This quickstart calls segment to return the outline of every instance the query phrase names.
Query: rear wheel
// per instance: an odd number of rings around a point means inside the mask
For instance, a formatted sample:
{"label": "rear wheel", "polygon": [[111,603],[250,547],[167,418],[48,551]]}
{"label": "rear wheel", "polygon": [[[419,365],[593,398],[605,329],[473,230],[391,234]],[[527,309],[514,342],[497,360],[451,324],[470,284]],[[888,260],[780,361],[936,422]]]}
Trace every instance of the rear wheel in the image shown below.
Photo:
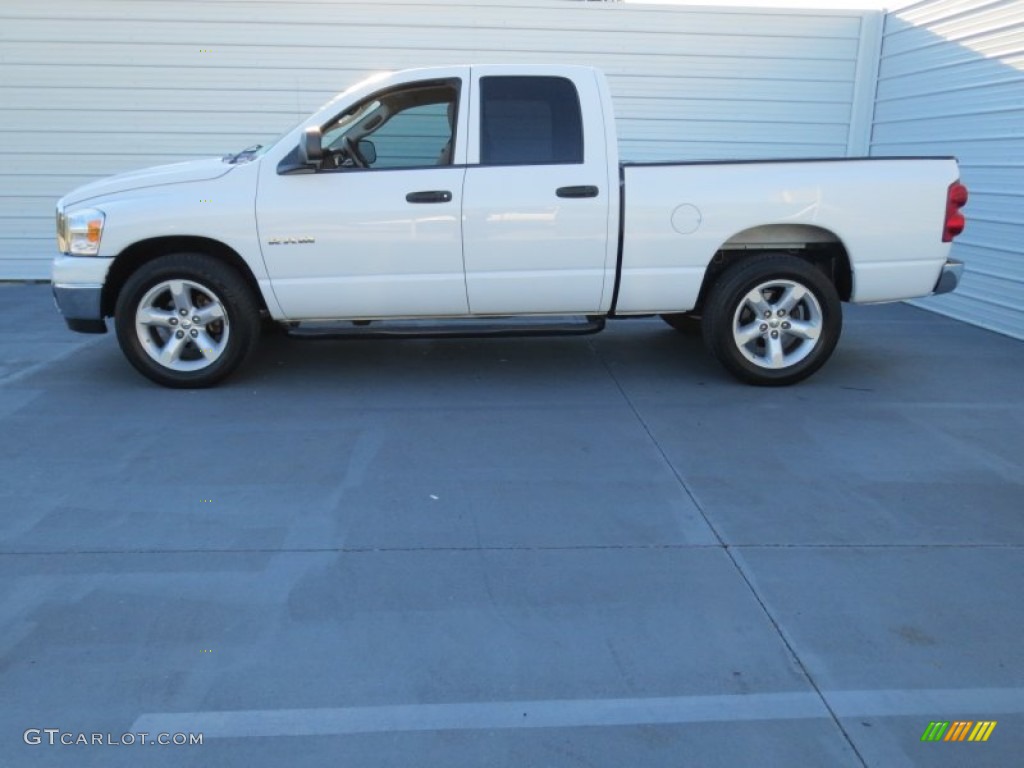
{"label": "rear wheel", "polygon": [[740,263],[724,273],[712,289],[704,306],[703,333],[707,346],[726,369],[745,382],[762,385],[786,385],[805,379],[819,369],[831,356],[841,332],[841,306],[837,291],[827,276],[807,261],[787,254],[766,254]]}
{"label": "rear wheel", "polygon": [[120,346],[130,363],[142,374],[161,385],[177,388],[209,387],[221,381],[242,364],[254,348],[260,329],[259,309],[251,290],[242,277],[231,267],[201,253],[179,253],[164,256],[144,264],[127,281],[120,292],[115,310],[115,325]]}

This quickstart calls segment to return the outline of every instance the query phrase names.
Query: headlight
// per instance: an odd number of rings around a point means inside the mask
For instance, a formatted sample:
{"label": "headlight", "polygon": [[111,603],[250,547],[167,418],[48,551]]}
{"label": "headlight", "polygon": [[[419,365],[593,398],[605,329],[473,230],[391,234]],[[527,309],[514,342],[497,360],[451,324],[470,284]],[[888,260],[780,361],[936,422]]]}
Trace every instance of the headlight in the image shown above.
{"label": "headlight", "polygon": [[69,214],[63,214],[58,210],[58,243],[63,253],[82,256],[93,256],[98,254],[105,220],[105,213],[96,209],[83,209]]}

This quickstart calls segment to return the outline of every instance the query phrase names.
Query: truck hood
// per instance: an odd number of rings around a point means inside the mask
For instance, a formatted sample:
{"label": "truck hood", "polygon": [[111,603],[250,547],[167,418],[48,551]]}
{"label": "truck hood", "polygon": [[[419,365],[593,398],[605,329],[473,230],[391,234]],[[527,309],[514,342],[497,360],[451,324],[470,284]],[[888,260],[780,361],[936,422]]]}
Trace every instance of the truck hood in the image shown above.
{"label": "truck hood", "polygon": [[70,205],[101,196],[132,190],[163,185],[212,180],[225,175],[233,170],[236,166],[218,157],[151,167],[106,177],[78,188],[63,197],[59,204],[63,206]]}

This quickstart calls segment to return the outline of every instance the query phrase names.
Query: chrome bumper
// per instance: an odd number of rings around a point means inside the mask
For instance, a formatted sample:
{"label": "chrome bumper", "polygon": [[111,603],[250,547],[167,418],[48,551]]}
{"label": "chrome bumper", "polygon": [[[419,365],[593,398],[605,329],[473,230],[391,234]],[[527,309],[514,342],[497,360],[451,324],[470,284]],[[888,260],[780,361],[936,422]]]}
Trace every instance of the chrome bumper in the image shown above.
{"label": "chrome bumper", "polygon": [[107,333],[106,324],[103,319],[101,307],[102,285],[64,285],[53,283],[52,288],[55,304],[71,330],[87,333]]}
{"label": "chrome bumper", "polygon": [[941,294],[950,292],[955,290],[959,284],[964,270],[964,263],[954,259],[948,259],[943,266],[942,270],[933,290],[934,295]]}

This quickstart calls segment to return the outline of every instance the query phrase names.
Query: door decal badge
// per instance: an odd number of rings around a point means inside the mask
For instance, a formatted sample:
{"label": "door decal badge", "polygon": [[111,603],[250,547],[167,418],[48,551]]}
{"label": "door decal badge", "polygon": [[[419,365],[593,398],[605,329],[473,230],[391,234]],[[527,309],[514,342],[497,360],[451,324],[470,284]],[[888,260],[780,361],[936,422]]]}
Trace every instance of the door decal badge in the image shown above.
{"label": "door decal badge", "polygon": [[307,244],[311,244],[315,243],[315,237],[303,236],[301,237],[272,238],[267,241],[269,245]]}

